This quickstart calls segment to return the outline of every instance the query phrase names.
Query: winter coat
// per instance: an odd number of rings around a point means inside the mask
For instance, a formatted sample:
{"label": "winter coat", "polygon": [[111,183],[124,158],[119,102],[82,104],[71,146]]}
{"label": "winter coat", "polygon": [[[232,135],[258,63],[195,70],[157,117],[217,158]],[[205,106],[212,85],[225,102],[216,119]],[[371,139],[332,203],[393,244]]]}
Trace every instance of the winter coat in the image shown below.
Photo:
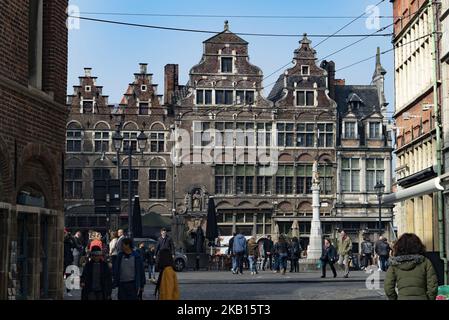
{"label": "winter coat", "polygon": [[[143,262],[140,256],[140,254],[135,251],[132,251],[131,255],[135,257],[135,274],[136,290],[140,288],[144,288],[146,281]],[[113,266],[113,272],[114,286],[118,286],[120,282],[120,274],[121,262],[124,255],[125,255],[124,252],[120,252],[117,257],[117,261]]]}
{"label": "winter coat", "polygon": [[65,236],[64,241],[64,270],[70,265],[72,264],[74,259],[73,256],[72,250],[77,247],[76,246],[73,237],[69,236]]}
{"label": "winter coat", "polygon": [[256,243],[255,239],[249,239],[247,243],[247,251],[248,256],[251,256],[258,257],[259,253],[257,241]]}
{"label": "winter coat", "polygon": [[361,245],[361,253],[364,255],[369,254],[373,254],[374,250],[372,242],[368,241],[363,241]]}
{"label": "winter coat", "polygon": [[274,251],[277,255],[287,253],[288,255],[289,248],[288,243],[284,241],[282,242],[277,242],[274,246]]}
{"label": "winter coat", "polygon": [[[101,276],[100,282],[102,289],[103,294],[105,299],[111,296],[112,290],[112,274],[108,264],[104,261],[100,261],[100,278]],[[86,263],[81,276],[80,282],[85,284],[82,290],[81,296],[81,300],[88,300],[88,293],[92,292],[92,288],[93,278],[92,280],[93,272],[93,268],[94,262],[90,261]]]}
{"label": "winter coat", "polygon": [[90,252],[92,249],[92,247],[97,246],[101,248],[102,251],[103,249],[103,242],[101,240],[97,239],[93,239],[89,244],[89,247],[88,248]]}
{"label": "winter coat", "polygon": [[164,268],[160,285],[159,292],[159,300],[179,300],[180,295],[176,273],[171,266],[169,266]]}
{"label": "winter coat", "polygon": [[345,236],[347,237],[345,239],[341,238],[338,241],[338,246],[337,251],[338,249],[338,254],[342,256],[348,255],[350,253],[348,252],[352,250],[352,242],[349,236]]}
{"label": "winter coat", "polygon": [[377,255],[382,256],[389,256],[390,248],[389,244],[385,241],[381,240],[378,240],[376,243],[375,247],[375,251]]}
{"label": "winter coat", "polygon": [[297,241],[292,241],[290,248],[290,257],[293,259],[299,259],[302,249],[299,242]]}
{"label": "winter coat", "polygon": [[159,237],[158,242],[156,246],[155,253],[157,257],[160,251],[166,249],[168,249],[171,253],[173,256],[175,253],[175,249],[173,241],[167,234],[165,237],[166,238]]}
{"label": "winter coat", "polygon": [[325,261],[335,262],[337,259],[337,252],[334,246],[332,245],[330,245],[330,246],[326,248],[327,247],[323,246],[322,253],[320,260]]}
{"label": "winter coat", "polygon": [[273,241],[267,238],[265,240],[264,238],[263,246],[264,252],[267,253],[269,252],[272,253],[274,244],[273,245]]}
{"label": "winter coat", "polygon": [[154,257],[155,255],[155,251],[147,250],[145,256],[145,260],[148,264],[149,265],[155,265],[156,263],[156,261]]}
{"label": "winter coat", "polygon": [[[384,290],[389,300],[435,300],[438,289],[438,283],[435,271],[431,262],[425,257],[421,255],[404,255],[390,258],[390,266],[387,272],[384,284]],[[398,293],[396,293],[396,286],[398,289]]]}
{"label": "winter coat", "polygon": [[239,253],[246,253],[247,249],[246,242],[246,238],[241,234],[239,234],[234,237],[233,247],[232,251],[234,254]]}

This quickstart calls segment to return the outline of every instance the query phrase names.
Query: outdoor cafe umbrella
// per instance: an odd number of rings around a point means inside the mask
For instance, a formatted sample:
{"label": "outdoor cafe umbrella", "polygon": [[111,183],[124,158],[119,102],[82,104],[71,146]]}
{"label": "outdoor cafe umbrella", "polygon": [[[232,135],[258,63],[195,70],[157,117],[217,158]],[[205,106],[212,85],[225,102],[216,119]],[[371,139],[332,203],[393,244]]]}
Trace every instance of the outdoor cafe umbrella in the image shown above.
{"label": "outdoor cafe umbrella", "polygon": [[209,198],[208,207],[207,220],[206,233],[206,237],[209,241],[211,243],[215,243],[215,240],[218,236],[218,229],[215,204],[213,197]]}
{"label": "outdoor cafe umbrella", "polygon": [[132,215],[132,231],[133,237],[137,238],[141,238],[142,236],[142,223],[141,210],[139,198],[140,197],[136,196],[134,198],[134,203]]}
{"label": "outdoor cafe umbrella", "polygon": [[297,237],[298,239],[300,235],[299,232],[299,227],[298,220],[294,220],[292,224],[291,230],[293,231],[291,233],[292,237]]}

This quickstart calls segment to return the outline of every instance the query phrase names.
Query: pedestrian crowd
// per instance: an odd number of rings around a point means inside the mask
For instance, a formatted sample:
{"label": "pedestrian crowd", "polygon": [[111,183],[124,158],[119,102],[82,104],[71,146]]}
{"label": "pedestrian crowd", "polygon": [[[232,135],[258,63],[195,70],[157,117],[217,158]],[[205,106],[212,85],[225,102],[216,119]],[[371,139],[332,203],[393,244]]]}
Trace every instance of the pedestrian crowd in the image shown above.
{"label": "pedestrian crowd", "polygon": [[[179,300],[179,291],[177,277],[174,271],[174,258],[175,250],[173,242],[166,229],[162,227],[161,234],[156,244],[150,244],[147,248],[143,242],[135,245],[132,239],[126,236],[123,229],[112,231],[105,235],[93,230],[88,232],[87,239],[83,239],[82,233],[78,231],[73,235],[65,228],[64,233],[64,275],[66,279],[73,277],[75,269],[82,270],[80,274],[81,300],[111,300],[113,288],[117,288],[117,300],[142,300],[145,285],[147,280],[155,285],[155,298],[162,300]],[[145,272],[145,266],[148,266],[148,278]],[[67,287],[67,294],[71,296],[71,290]],[[156,279],[156,271],[159,271],[159,275]]]}

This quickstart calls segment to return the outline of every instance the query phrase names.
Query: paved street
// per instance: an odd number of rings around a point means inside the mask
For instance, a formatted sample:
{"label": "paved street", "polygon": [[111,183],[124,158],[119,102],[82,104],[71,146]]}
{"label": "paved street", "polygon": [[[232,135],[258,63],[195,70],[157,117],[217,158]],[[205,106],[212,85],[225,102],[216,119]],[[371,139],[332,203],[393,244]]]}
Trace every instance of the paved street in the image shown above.
{"label": "paved street", "polygon": [[[203,300],[207,299],[218,300],[246,300],[250,299],[263,300],[310,300],[314,299],[333,300],[337,299],[344,300],[382,300],[386,298],[383,292],[383,283],[384,273],[380,274],[379,288],[367,289],[365,282],[369,275],[361,271],[351,272],[350,278],[346,279],[340,277],[321,279],[319,272],[291,273],[283,275],[265,271],[253,276],[248,272],[242,275],[234,275],[229,272],[202,271],[198,272],[189,271],[177,273],[181,292],[181,300]],[[144,300],[154,300],[154,284],[148,283],[145,288]],[[80,290],[73,290],[73,297],[65,296],[66,300],[77,300],[80,296]],[[116,299],[116,290],[114,290],[113,299]]]}

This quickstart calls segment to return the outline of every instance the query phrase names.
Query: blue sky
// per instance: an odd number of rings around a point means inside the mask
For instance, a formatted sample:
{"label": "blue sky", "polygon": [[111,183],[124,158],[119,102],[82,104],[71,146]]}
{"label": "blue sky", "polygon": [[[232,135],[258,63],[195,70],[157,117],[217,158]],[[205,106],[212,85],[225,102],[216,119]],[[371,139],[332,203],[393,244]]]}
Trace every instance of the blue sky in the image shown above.
{"label": "blue sky", "polygon": [[[179,63],[180,84],[185,84],[188,80],[188,73],[191,67],[199,62],[203,50],[202,43],[211,34],[177,32],[106,24],[80,20],[80,28],[69,30],[68,94],[73,93],[72,86],[78,84],[78,76],[83,75],[83,67],[93,67],[93,75],[98,76],[98,84],[104,86],[103,93],[110,96],[110,103],[119,102],[129,83],[133,80],[133,73],[138,71],[138,62],[145,62],[149,64],[149,72],[153,73],[154,83],[159,84],[158,93],[163,94],[163,71],[166,63]],[[175,14],[228,15],[327,16],[358,16],[370,5],[378,4],[379,0],[330,0],[310,1],[238,0],[216,1],[197,0],[193,1],[169,0],[162,1],[136,0],[70,0],[70,4],[78,7],[82,16],[136,23],[185,28],[222,31],[225,18],[219,17],[209,18],[99,15],[85,14],[87,12],[103,12]],[[338,19],[281,19],[228,18],[231,32],[296,34],[331,34],[353,19],[352,18]],[[261,68],[266,76],[292,60],[294,50],[299,46],[300,37],[266,37],[242,36],[249,44],[250,61]],[[371,37],[329,58],[335,61],[337,70],[340,68],[375,54],[377,45],[384,51],[392,48],[391,37]],[[336,73],[336,77],[346,79],[346,84],[369,84],[373,73],[375,59],[368,61]],[[323,57],[360,38],[331,38],[316,48],[318,58]],[[387,70],[386,81],[386,96],[392,111],[393,101],[393,52],[381,56],[383,66]],[[366,18],[361,18],[338,34],[369,34],[376,30],[366,28]],[[390,1],[385,1],[379,5],[379,14],[383,16],[392,16],[392,7]],[[275,81],[282,70],[264,80],[266,97],[271,89],[271,83]],[[393,18],[384,18],[379,20],[381,27],[391,24]],[[313,47],[323,38],[311,38]],[[393,27],[389,27],[384,33],[390,33]]]}

